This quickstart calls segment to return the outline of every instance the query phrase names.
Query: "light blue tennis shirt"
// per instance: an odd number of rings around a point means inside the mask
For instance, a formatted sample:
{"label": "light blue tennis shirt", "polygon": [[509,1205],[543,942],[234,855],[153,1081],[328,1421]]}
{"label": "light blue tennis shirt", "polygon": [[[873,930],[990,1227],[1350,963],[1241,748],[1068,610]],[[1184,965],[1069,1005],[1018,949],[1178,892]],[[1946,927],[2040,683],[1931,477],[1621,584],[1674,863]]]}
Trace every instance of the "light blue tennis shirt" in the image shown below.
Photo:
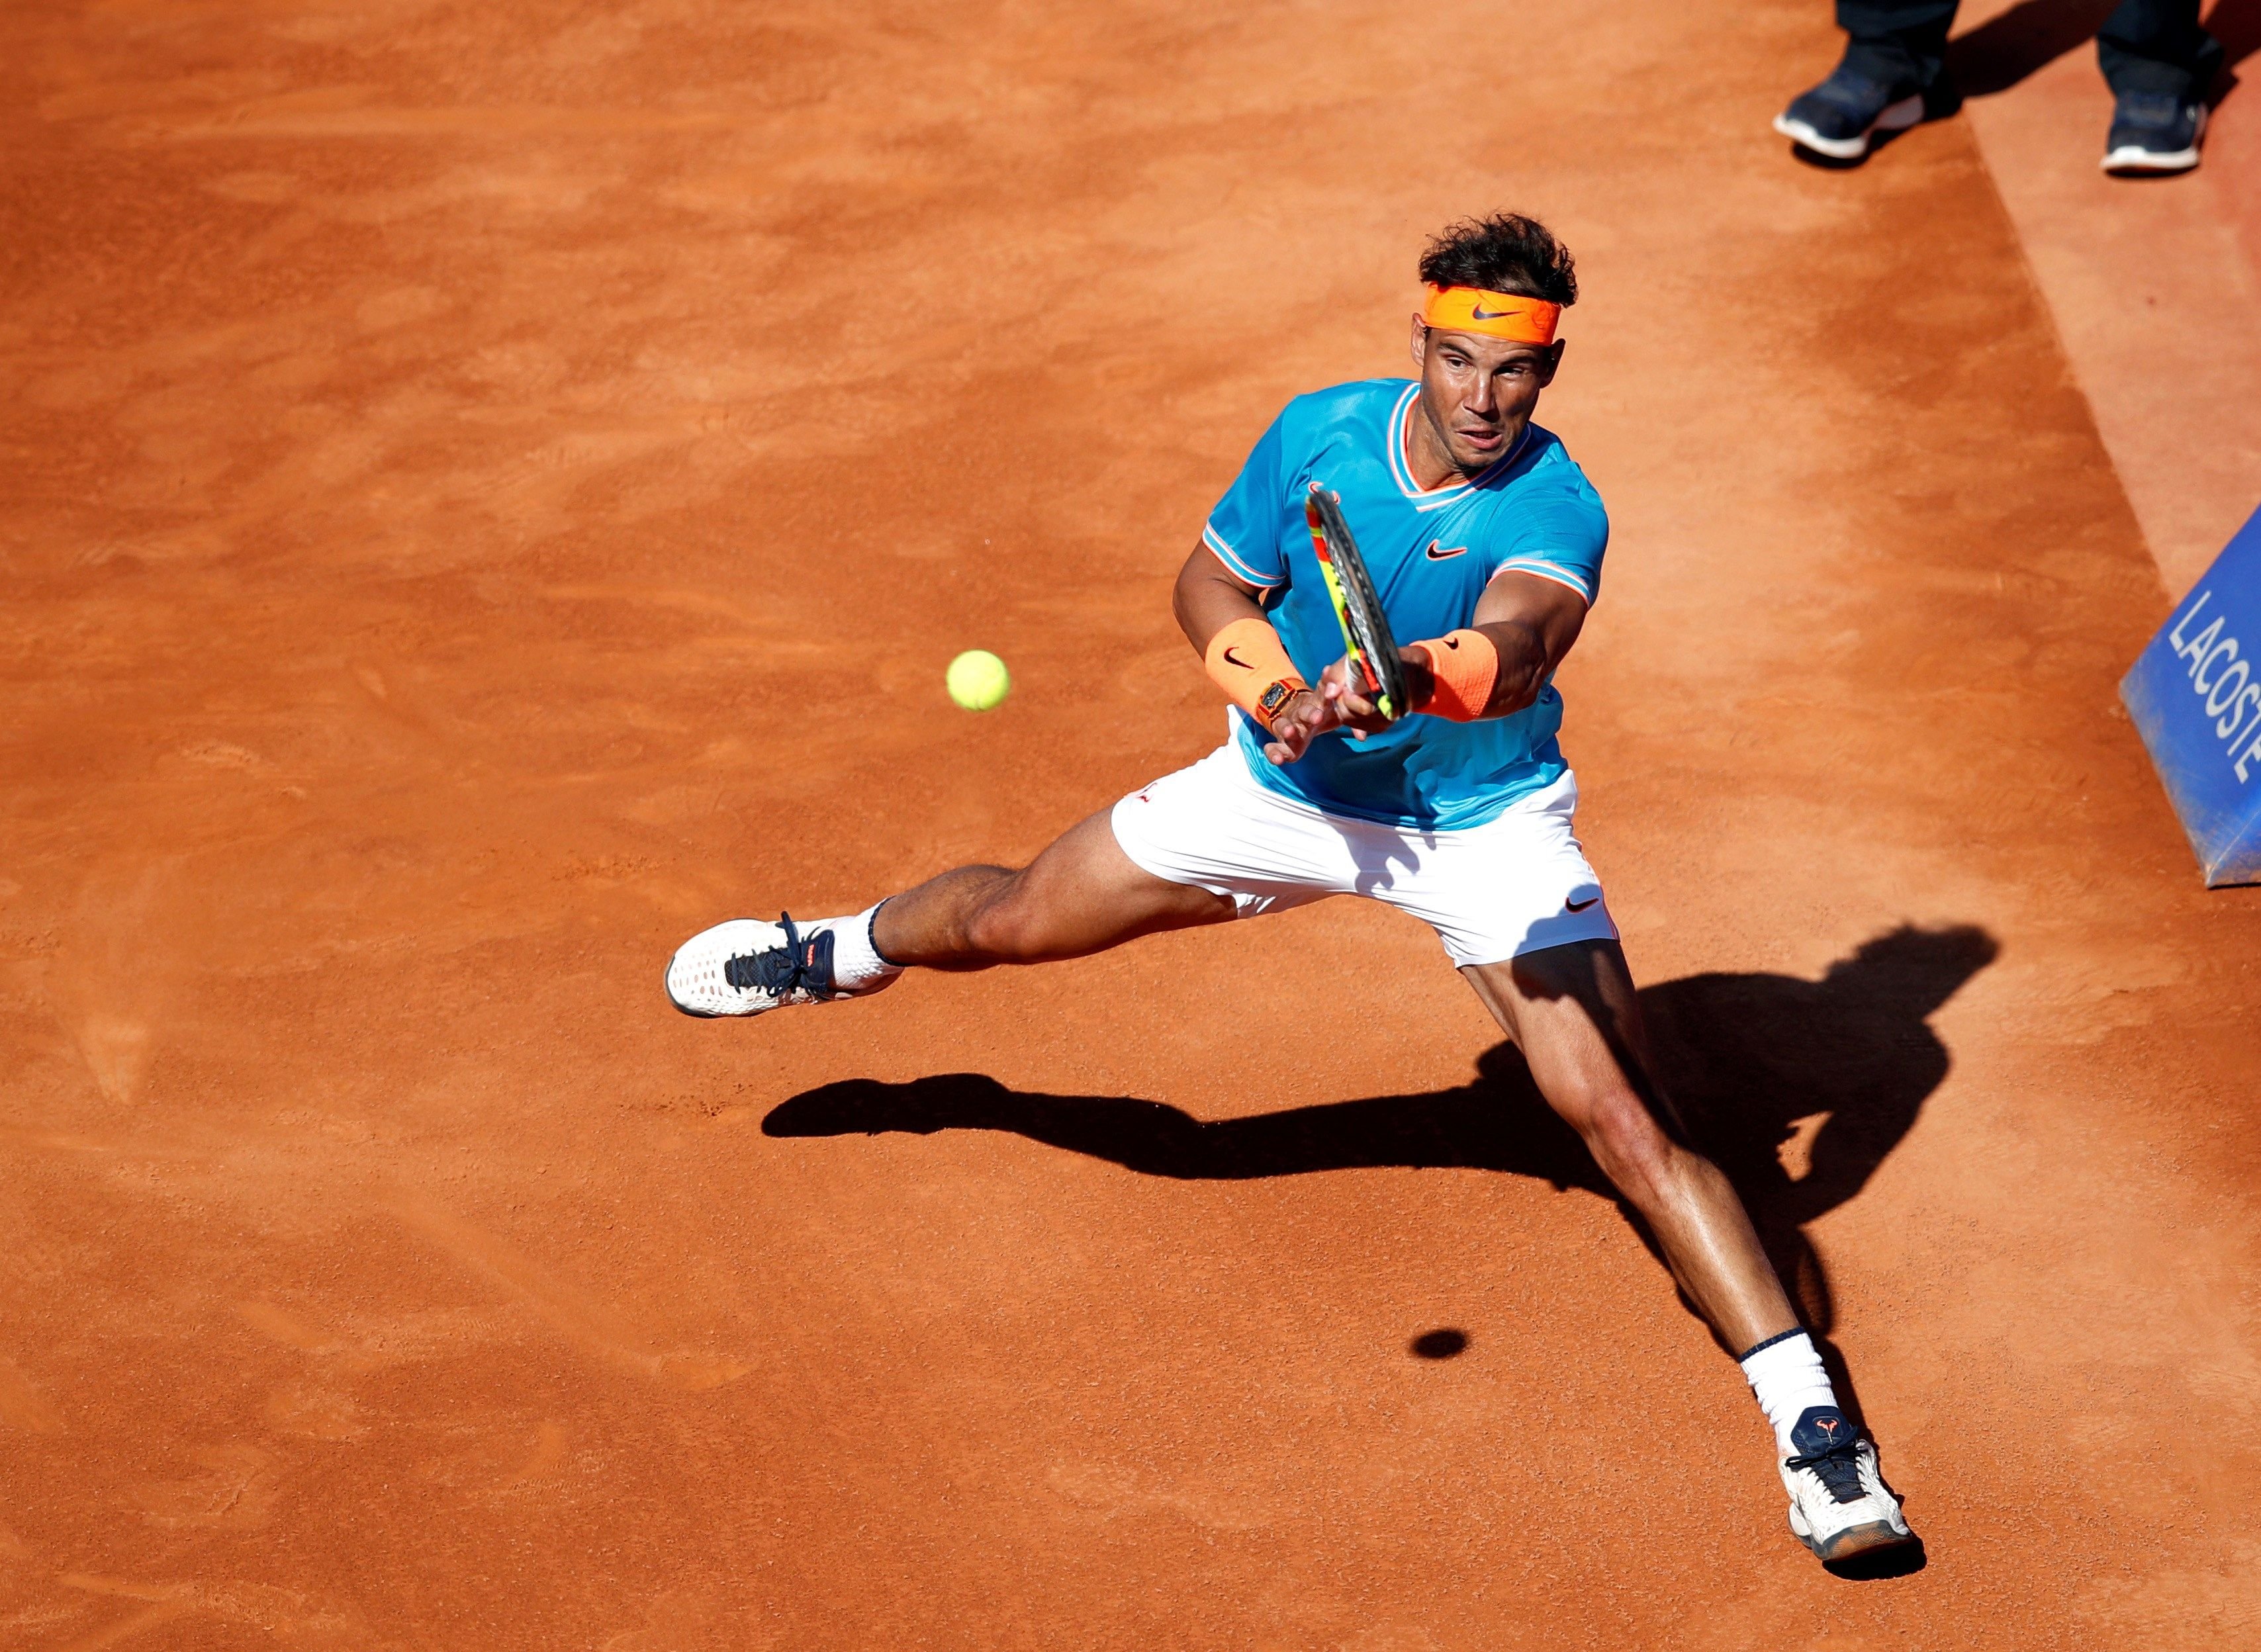
{"label": "light blue tennis shirt", "polygon": [[[1337,493],[1400,646],[1470,625],[1483,590],[1497,573],[1512,569],[1556,581],[1594,600],[1609,529],[1599,496],[1554,435],[1532,424],[1515,449],[1479,476],[1425,492],[1416,484],[1405,458],[1405,434],[1419,386],[1402,378],[1340,384],[1291,401],[1253,449],[1240,475],[1209,518],[1202,539],[1232,573],[1265,591],[1264,606],[1299,672],[1312,683],[1346,649],[1309,535],[1303,499],[1311,480]],[[1414,829],[1462,829],[1494,819],[1516,800],[1553,783],[1567,768],[1556,742],[1563,702],[1550,684],[1533,705],[1511,716],[1466,723],[1414,715],[1360,742],[1340,729],[1320,736],[1296,764],[1276,767],[1263,758],[1264,731],[1244,713],[1237,714],[1238,743],[1252,772],[1261,784],[1330,813]]]}

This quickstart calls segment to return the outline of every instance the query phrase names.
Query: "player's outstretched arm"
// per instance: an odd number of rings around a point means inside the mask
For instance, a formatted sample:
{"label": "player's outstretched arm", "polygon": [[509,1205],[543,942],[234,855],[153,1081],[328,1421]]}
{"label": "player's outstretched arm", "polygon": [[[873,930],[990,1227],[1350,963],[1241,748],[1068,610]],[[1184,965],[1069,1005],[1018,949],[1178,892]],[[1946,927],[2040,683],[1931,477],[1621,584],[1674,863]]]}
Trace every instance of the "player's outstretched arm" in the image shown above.
{"label": "player's outstretched arm", "polygon": [[1197,545],[1181,571],[1173,595],[1174,611],[1189,643],[1231,699],[1263,723],[1272,736],[1264,754],[1275,766],[1300,759],[1315,736],[1340,725],[1329,703],[1299,677],[1263,613],[1260,588],[1233,575],[1205,544]]}
{"label": "player's outstretched arm", "polygon": [[[1518,571],[1504,571],[1493,578],[1478,604],[1469,631],[1400,647],[1410,705],[1418,709],[1464,722],[1511,715],[1533,704],[1579,636],[1590,604],[1578,593],[1555,581]],[[1323,673],[1319,691],[1339,723],[1368,733],[1388,726],[1376,708],[1353,682],[1346,661],[1338,661]],[[1489,647],[1490,658],[1469,659]]]}

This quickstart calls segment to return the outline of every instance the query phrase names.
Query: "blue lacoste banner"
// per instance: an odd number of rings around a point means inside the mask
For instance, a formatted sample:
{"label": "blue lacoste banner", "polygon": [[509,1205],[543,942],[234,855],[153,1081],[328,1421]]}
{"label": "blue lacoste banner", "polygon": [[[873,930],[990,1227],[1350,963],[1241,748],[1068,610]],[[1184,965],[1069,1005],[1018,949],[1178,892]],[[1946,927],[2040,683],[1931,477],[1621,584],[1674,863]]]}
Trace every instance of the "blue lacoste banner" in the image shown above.
{"label": "blue lacoste banner", "polygon": [[2257,511],[2225,549],[2123,679],[2121,692],[2193,844],[2209,887],[2261,882],[2261,511]]}

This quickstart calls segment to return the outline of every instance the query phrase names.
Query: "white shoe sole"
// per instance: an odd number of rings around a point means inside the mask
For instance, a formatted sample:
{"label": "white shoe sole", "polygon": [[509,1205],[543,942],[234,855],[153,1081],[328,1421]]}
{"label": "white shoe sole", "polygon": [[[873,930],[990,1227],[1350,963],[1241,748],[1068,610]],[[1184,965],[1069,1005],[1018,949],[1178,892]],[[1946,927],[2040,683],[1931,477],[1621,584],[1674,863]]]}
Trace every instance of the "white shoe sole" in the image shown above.
{"label": "white shoe sole", "polygon": [[2104,171],[2119,176],[2178,173],[2193,169],[2200,164],[2199,145],[2207,126],[2207,111],[2200,107],[2190,147],[2176,152],[2154,152],[2130,144],[2107,152],[2100,164]]}
{"label": "white shoe sole", "polygon": [[1850,139],[1825,138],[1808,123],[1791,119],[1786,113],[1773,118],[1772,128],[1800,147],[1832,159],[1850,161],[1863,158],[1870,149],[1877,133],[1902,132],[1920,123],[1923,118],[1923,99],[1920,93],[1888,105],[1863,132]]}
{"label": "white shoe sole", "polygon": [[1826,1545],[1816,1541],[1793,1508],[1789,1518],[1790,1529],[1824,1563],[1848,1560],[1855,1555],[1914,1543],[1917,1540],[1912,1530],[1880,1520],[1848,1526],[1834,1533]]}

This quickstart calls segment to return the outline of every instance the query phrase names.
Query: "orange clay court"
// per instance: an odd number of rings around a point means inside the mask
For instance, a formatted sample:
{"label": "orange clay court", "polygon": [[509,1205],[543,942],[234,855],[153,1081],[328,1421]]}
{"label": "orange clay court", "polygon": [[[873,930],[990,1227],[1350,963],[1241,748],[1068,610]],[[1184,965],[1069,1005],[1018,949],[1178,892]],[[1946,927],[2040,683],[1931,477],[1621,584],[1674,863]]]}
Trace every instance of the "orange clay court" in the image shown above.
{"label": "orange clay court", "polygon": [[[948,1649],[2161,1648],[2260,1647],[2261,890],[2207,891],[2115,690],[2120,675],[2261,494],[2261,97],[2232,85],[2190,177],[2131,186],[2095,174],[2108,98],[2036,3],[1965,14],[1968,107],[1843,172],[1798,165],[1766,122],[1837,47],[1822,3],[760,5],[649,0],[481,9],[433,0],[25,0],[0,18],[0,548],[7,589],[0,883],[0,1648],[33,1652]],[[1447,220],[1506,206],[1541,217],[1576,254],[1582,291],[1542,412],[1610,507],[1607,585],[1561,677],[1584,846],[1605,882],[1667,1081],[1705,1128],[1925,1541],[1920,1569],[1835,1577],[1791,1540],[1751,1396],[1421,923],[1348,899],[1025,971],[912,974],[879,999],[739,1023],[685,1020],[659,989],[670,949],[721,916],[847,912],[961,862],[1022,863],[1073,822],[1216,745],[1223,700],[1171,618],[1172,581],[1252,442],[1291,395],[1405,367],[1420,246]],[[981,715],[949,703],[944,668],[970,647],[1010,664],[1013,695]],[[2208,24],[2237,59],[2261,40],[2249,0],[2218,0]]]}

